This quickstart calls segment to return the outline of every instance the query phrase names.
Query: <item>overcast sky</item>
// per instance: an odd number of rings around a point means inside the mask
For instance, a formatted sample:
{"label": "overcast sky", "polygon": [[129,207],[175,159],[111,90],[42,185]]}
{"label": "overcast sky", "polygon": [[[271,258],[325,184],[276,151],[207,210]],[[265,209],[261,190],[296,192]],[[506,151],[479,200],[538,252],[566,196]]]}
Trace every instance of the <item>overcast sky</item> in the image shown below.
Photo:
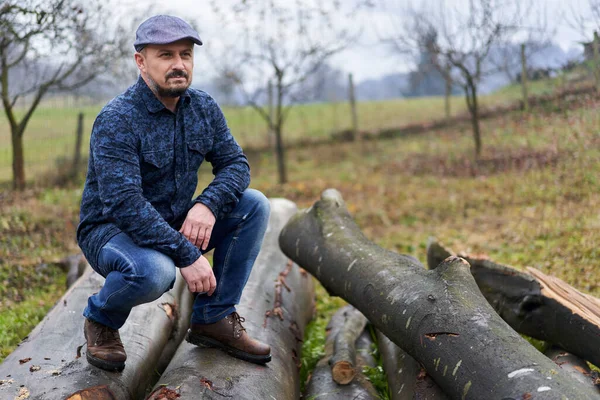
{"label": "overcast sky", "polygon": [[[364,26],[362,36],[356,44],[333,57],[330,62],[332,66],[347,73],[353,72],[356,81],[380,77],[386,74],[409,71],[411,65],[409,59],[396,55],[388,48],[380,43],[380,38],[385,35],[391,21],[398,19],[389,17],[394,12],[394,7],[408,0],[387,0],[390,5],[387,9],[379,7],[361,12],[351,21],[338,21],[338,23],[347,23]],[[230,38],[237,36],[235,31],[225,30],[206,0],[188,0],[168,1],[158,0],[153,2],[155,6],[150,12],[144,11],[151,2],[139,1],[133,2],[135,8],[147,16],[162,13],[167,13],[184,18],[196,26],[205,45],[197,50],[195,73],[196,81],[208,79],[215,71],[210,67],[211,62],[205,56],[204,51],[209,52],[219,45],[221,36],[226,35]],[[548,24],[557,31],[552,40],[566,51],[574,47],[581,47],[578,43],[583,37],[565,21],[565,15],[569,14],[572,7],[582,11],[588,0],[533,0],[546,12]],[[446,4],[459,7],[466,0],[445,0]],[[232,0],[220,0],[220,4],[226,4]],[[424,0],[414,0],[413,3],[419,4]],[[248,0],[252,1],[267,1],[265,0]],[[347,2],[353,0],[341,0]],[[132,31],[132,42],[134,36]],[[331,0],[321,0],[326,2]]]}

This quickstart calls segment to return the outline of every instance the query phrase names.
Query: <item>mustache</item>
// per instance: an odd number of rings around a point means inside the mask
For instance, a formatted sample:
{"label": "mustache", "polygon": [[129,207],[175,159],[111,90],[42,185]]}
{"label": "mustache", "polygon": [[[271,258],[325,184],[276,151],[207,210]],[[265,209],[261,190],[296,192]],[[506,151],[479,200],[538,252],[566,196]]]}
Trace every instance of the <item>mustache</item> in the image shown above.
{"label": "mustache", "polygon": [[165,78],[167,80],[171,78],[183,77],[187,79],[188,79],[188,73],[182,70],[176,70],[167,74]]}

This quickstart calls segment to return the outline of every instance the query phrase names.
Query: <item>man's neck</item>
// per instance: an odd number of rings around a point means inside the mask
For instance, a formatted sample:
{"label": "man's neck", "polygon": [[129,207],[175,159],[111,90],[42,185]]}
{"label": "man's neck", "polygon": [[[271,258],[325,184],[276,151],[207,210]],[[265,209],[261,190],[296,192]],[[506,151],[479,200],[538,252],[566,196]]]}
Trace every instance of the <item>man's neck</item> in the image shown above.
{"label": "man's neck", "polygon": [[174,98],[172,97],[160,97],[155,91],[154,93],[155,95],[159,101],[164,104],[166,108],[170,110],[171,112],[176,113],[177,104],[179,100],[179,97]]}
{"label": "man's neck", "polygon": [[142,74],[142,78],[143,78],[147,85],[159,101],[169,110],[174,113],[176,113],[177,104],[179,100],[180,97],[163,97],[158,94],[153,87],[153,86],[147,77]]}

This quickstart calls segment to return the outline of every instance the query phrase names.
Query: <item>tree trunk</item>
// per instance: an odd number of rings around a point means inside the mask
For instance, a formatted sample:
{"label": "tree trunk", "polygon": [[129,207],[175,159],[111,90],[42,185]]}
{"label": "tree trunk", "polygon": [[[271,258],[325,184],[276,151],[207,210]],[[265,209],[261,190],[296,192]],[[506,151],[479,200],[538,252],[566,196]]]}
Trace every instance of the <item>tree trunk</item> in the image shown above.
{"label": "tree trunk", "polygon": [[527,67],[525,49],[525,44],[521,44],[521,67],[522,65],[521,79],[523,99],[523,110],[527,113],[529,110],[529,103],[527,83],[528,79],[527,72]]}
{"label": "tree trunk", "polygon": [[276,88],[277,92],[276,115],[276,123],[274,123],[276,139],[276,152],[278,169],[279,179],[279,183],[283,184],[287,183],[287,176],[285,158],[285,154],[282,136],[283,124],[283,81],[282,83],[283,75],[278,73],[277,78],[277,83]]}
{"label": "tree trunk", "polygon": [[480,129],[480,123],[478,103],[477,90],[475,85],[472,81],[468,88],[471,92],[472,108],[469,109],[471,113],[471,119],[473,131],[475,146],[475,158],[479,159],[481,152],[482,147]]}
{"label": "tree trunk", "polygon": [[272,199],[271,204],[271,217],[262,248],[244,291],[238,311],[246,320],[244,325],[251,336],[271,345],[272,361],[264,366],[257,365],[234,358],[217,349],[196,347],[187,342],[183,342],[156,386],[151,399],[159,398],[157,393],[169,391],[173,396],[179,394],[182,399],[272,399],[282,400],[299,398],[299,376],[300,350],[305,326],[312,317],[314,306],[314,290],[312,277],[292,263],[278,248],[277,238],[283,226],[296,210],[296,206],[288,200]]}
{"label": "tree trunk", "polygon": [[[600,365],[600,300],[580,292],[563,281],[548,276],[533,268],[527,268],[528,274],[490,260],[460,254],[471,264],[471,272],[484,296],[502,318],[515,330],[526,335],[555,344],[567,351],[587,360],[596,365]],[[431,238],[427,250],[428,265],[431,270],[442,260],[453,253]]]}
{"label": "tree trunk", "polygon": [[78,115],[78,118],[76,134],[76,142],[74,152],[73,164],[72,169],[72,177],[76,177],[79,170],[81,157],[81,153],[83,130],[83,121],[84,115],[81,111]]}
{"label": "tree trunk", "polygon": [[340,296],[361,311],[373,325],[418,361],[449,396],[458,399],[520,398],[543,391],[546,399],[591,399],[597,397],[595,393],[577,386],[569,377],[557,370],[556,366],[507,325],[496,313],[481,294],[470,272],[468,263],[457,257],[451,257],[433,271],[429,271],[412,258],[384,250],[365,238],[348,213],[340,194],[334,190],[327,190],[310,209],[299,213],[285,226],[280,237],[280,246],[284,252],[318,278],[331,294]]}
{"label": "tree trunk", "polygon": [[544,354],[551,359],[563,370],[569,374],[573,379],[583,385],[593,388],[598,388],[592,378],[592,373],[589,367],[585,361],[579,357],[573,355],[556,346],[551,346]]}
{"label": "tree trunk", "polygon": [[12,165],[13,169],[13,189],[21,191],[25,189],[25,178],[24,159],[23,136],[23,132],[19,131],[18,127],[11,127],[12,147],[12,153],[13,161]]}
{"label": "tree trunk", "polygon": [[[92,366],[87,362],[85,356],[80,357],[80,350],[85,341],[83,334],[84,319],[82,312],[90,294],[100,289],[104,279],[89,268],[25,340],[0,366],[0,377],[10,382],[0,386],[0,398],[13,398],[24,389],[29,393],[28,400],[69,399],[92,398],[96,400],[113,399],[125,400],[142,398],[163,350],[167,344],[173,328],[176,324],[177,315],[173,311],[179,301],[174,296],[184,285],[183,278],[178,274],[175,288],[154,302],[135,307],[120,332],[128,357],[125,369],[120,373],[108,372]],[[163,354],[162,357],[169,357],[173,354]],[[93,395],[97,397],[84,397]]]}
{"label": "tree trunk", "polygon": [[444,75],[445,81],[445,116],[447,121],[449,121],[451,117],[451,103],[450,103],[452,91],[451,69],[451,65],[448,63],[445,68],[445,77]]}
{"label": "tree trunk", "polygon": [[[314,398],[332,400],[359,399],[363,400],[380,398],[372,385],[366,378],[362,372],[364,366],[373,366],[374,360],[369,354],[368,349],[372,341],[366,335],[365,327],[367,320],[362,313],[351,306],[346,306],[339,309],[332,317],[326,329],[327,333],[325,348],[325,355],[318,363],[305,390],[304,398]],[[336,371],[336,363],[340,367],[345,364],[346,368]]]}
{"label": "tree trunk", "polygon": [[353,75],[350,73],[348,78],[349,92],[349,101],[351,110],[352,124],[352,140],[355,141],[359,138],[358,129],[358,121],[356,105],[355,88],[353,79]]}
{"label": "tree trunk", "polygon": [[282,136],[282,127],[279,122],[275,127],[276,149],[277,164],[278,168],[279,183],[282,184],[287,183],[287,175],[285,161],[285,156],[283,143]]}
{"label": "tree trunk", "polygon": [[395,344],[381,332],[377,330],[378,347],[383,363],[384,370],[386,374],[389,390],[391,395],[389,400],[411,400],[415,399],[432,400],[444,400],[449,399],[442,390],[414,359]]}
{"label": "tree trunk", "polygon": [[593,63],[594,67],[594,76],[596,85],[596,89],[599,94],[600,92],[600,38],[597,31],[594,31],[593,42],[592,41],[593,49],[593,55],[594,59]]}

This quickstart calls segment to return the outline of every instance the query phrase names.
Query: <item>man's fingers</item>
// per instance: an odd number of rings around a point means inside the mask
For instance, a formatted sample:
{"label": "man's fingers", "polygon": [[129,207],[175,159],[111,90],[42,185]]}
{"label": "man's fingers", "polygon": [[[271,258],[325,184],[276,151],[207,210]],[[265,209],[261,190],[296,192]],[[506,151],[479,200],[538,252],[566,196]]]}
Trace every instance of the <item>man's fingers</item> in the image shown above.
{"label": "man's fingers", "polygon": [[211,273],[211,275],[209,279],[209,287],[208,296],[211,296],[214,292],[216,288],[216,280],[214,274]]}
{"label": "man's fingers", "polygon": [[208,228],[205,230],[204,237],[204,241],[202,245],[202,250],[207,250],[211,235],[211,230],[212,229]]}
{"label": "man's fingers", "polygon": [[201,247],[203,243],[205,234],[205,230],[204,227],[199,227],[198,234],[197,238],[195,243],[196,247]]}
{"label": "man's fingers", "polygon": [[186,222],[185,221],[180,231],[184,236],[190,240],[191,226],[191,224],[190,224]]}
{"label": "man's fingers", "polygon": [[190,242],[196,246],[198,246],[198,242],[201,229],[197,226],[195,226],[191,229],[191,233],[189,238]]}

